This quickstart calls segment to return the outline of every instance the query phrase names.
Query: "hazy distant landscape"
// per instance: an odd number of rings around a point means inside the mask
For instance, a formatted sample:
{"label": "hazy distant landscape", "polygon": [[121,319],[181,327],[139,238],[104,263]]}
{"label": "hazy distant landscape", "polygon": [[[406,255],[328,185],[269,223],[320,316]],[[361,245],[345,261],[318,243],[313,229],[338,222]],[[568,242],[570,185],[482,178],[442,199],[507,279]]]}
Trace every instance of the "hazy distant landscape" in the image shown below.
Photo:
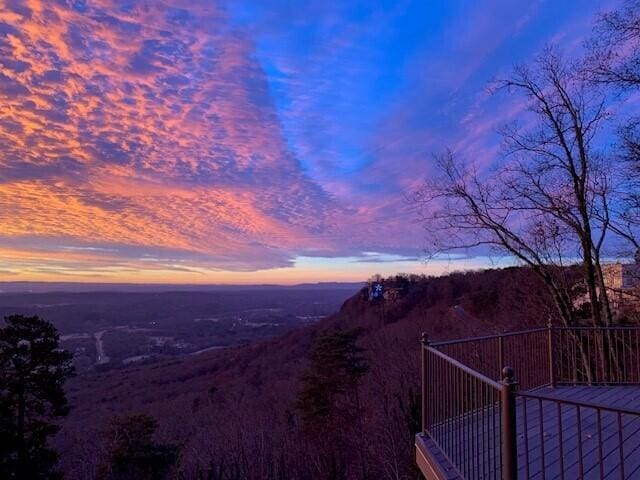
{"label": "hazy distant landscape", "polygon": [[39,316],[53,323],[60,332],[62,346],[74,354],[74,362],[79,373],[93,369],[109,369],[132,363],[149,362],[174,356],[194,355],[216,349],[245,344],[279,335],[295,328],[313,323],[338,310],[343,302],[355,292],[361,285],[350,284],[304,285],[288,287],[266,286],[209,287],[195,286],[169,286],[83,285],[80,291],[63,291],[77,288],[72,284],[3,284],[0,288],[0,316],[20,313]]}

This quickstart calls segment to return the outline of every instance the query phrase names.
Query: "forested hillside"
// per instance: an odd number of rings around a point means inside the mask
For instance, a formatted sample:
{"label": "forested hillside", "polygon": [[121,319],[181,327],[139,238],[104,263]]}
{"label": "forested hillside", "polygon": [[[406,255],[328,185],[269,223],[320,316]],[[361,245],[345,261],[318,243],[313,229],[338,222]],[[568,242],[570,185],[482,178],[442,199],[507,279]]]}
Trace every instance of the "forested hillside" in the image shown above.
{"label": "forested hillside", "polygon": [[[435,339],[485,334],[547,323],[551,310],[545,291],[529,270],[522,267],[478,272],[456,273],[437,278],[399,276],[384,281],[386,290],[395,292],[385,300],[370,300],[366,288],[344,303],[339,312],[315,324],[264,342],[181,359],[80,376],[69,383],[72,411],[56,441],[67,479],[93,478],[107,460],[112,443],[107,425],[115,418],[145,412],[159,421],[154,441],[174,447],[178,453],[170,473],[178,478],[239,479],[340,479],[417,478],[413,463],[413,435],[419,423],[419,341],[422,330]],[[303,393],[314,390],[314,382],[321,382],[320,399],[310,403]],[[323,368],[329,362],[334,370]]]}

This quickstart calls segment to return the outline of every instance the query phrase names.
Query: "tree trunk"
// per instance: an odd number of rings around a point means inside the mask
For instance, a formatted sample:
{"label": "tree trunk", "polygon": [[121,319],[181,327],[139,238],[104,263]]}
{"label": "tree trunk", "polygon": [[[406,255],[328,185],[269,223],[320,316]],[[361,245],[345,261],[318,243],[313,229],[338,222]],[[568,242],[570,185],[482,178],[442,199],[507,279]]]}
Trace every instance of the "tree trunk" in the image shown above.
{"label": "tree trunk", "polygon": [[18,447],[18,463],[16,471],[17,475],[17,478],[27,478],[26,468],[28,463],[28,458],[25,434],[25,427],[26,407],[24,386],[21,382],[18,388],[18,402],[17,425]]}
{"label": "tree trunk", "polygon": [[599,298],[598,300],[596,273],[592,253],[592,242],[589,234],[584,233],[587,238],[585,238],[582,243],[584,257],[583,264],[585,280],[587,284],[588,291],[590,302],[590,307],[593,326],[599,327],[602,326],[602,319]]}
{"label": "tree trunk", "polygon": [[611,326],[613,323],[613,317],[607,291],[606,285],[600,261],[599,253],[594,254],[595,265],[598,283],[600,292],[601,304],[604,310],[604,322],[606,326]]}

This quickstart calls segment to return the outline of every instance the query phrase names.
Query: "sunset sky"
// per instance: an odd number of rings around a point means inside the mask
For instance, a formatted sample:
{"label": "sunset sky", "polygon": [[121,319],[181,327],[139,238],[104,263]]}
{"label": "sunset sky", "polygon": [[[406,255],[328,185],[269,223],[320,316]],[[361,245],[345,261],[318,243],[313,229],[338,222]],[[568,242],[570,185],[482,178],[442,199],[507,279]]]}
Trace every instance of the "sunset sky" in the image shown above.
{"label": "sunset sky", "polygon": [[294,283],[310,281],[362,280],[375,273],[411,272],[430,273],[489,265],[486,256],[422,262],[423,235],[409,196],[429,174],[432,153],[450,147],[481,162],[491,162],[500,152],[497,128],[522,113],[526,106],[507,96],[489,96],[487,82],[508,73],[513,63],[529,61],[546,43],[555,42],[567,51],[579,49],[597,13],[611,2],[582,0],[382,1],[151,0],[147,1],[0,0],[0,281],[18,280],[220,283]]}

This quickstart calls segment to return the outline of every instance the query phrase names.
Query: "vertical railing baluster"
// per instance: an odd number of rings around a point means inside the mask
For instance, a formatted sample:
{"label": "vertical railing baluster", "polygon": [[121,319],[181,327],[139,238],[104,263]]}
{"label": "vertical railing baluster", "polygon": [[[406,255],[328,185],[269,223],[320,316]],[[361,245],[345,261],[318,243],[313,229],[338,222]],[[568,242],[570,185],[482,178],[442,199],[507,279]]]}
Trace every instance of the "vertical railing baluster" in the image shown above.
{"label": "vertical railing baluster", "polygon": [[[586,333],[587,337],[587,357],[590,367],[592,362],[592,358],[596,357],[595,358],[597,361],[598,355],[592,355],[591,350],[591,339],[594,337],[588,332]],[[593,370],[596,376],[597,377],[593,380],[597,382],[598,372],[598,370],[597,363],[594,364],[594,368]],[[597,350],[594,342],[593,352],[597,352]]]}
{"label": "vertical railing baluster", "polygon": [[487,414],[486,409],[487,401],[486,403],[487,390],[488,386],[483,383],[481,387],[481,412],[482,444],[481,446],[482,450],[482,455],[481,459],[482,463],[482,478],[487,478],[486,463],[487,441],[486,416]]}
{"label": "vertical railing baluster", "polygon": [[635,347],[636,355],[636,377],[635,381],[640,383],[640,341],[638,341],[638,329],[636,329],[636,349]]}
{"label": "vertical railing baluster", "polygon": [[467,397],[466,386],[466,377],[462,371],[460,380],[461,382],[461,401],[462,405],[461,412],[462,452],[462,456],[463,470],[466,477],[468,474],[468,456],[469,454],[467,446],[468,442],[468,429],[466,423],[466,402],[468,401]]}
{"label": "vertical railing baluster", "polygon": [[442,410],[442,392],[443,388],[442,387],[444,374],[442,365],[440,357],[435,357],[437,370],[435,370],[438,380],[437,386],[435,389],[434,395],[438,400],[436,405],[434,405],[434,417],[438,420],[436,420],[438,427],[438,435],[442,435],[442,423],[443,419]]}
{"label": "vertical railing baluster", "polygon": [[599,462],[600,478],[604,478],[604,461],[603,450],[602,427],[602,419],[601,410],[599,407],[597,410],[597,418],[598,440],[598,448]]}
{"label": "vertical railing baluster", "polygon": [[541,472],[543,480],[546,478],[546,471],[545,448],[545,443],[543,423],[544,416],[543,413],[543,404],[541,399],[538,399],[538,403],[539,417],[538,421],[539,423],[539,431],[541,451]]}
{"label": "vertical railing baluster", "polygon": [[530,463],[529,452],[528,429],[527,401],[527,398],[522,397],[523,421],[523,432],[524,436],[525,456],[525,466],[526,478],[529,479],[530,477]]}
{"label": "vertical railing baluster", "polygon": [[560,402],[557,402],[558,431],[559,440],[560,460],[560,471],[561,479],[564,480],[564,447],[562,425],[562,407]]}
{"label": "vertical railing baluster", "polygon": [[492,434],[493,444],[493,456],[492,454],[493,464],[494,478],[497,478],[497,455],[498,457],[497,442],[498,434],[496,428],[496,407],[497,401],[496,397],[495,392],[492,392],[492,415],[491,415],[493,426],[492,430],[493,436]]}
{"label": "vertical railing baluster", "polygon": [[579,405],[576,405],[577,422],[578,436],[578,450],[580,479],[584,479],[583,449],[582,427],[581,416],[581,410]]}
{"label": "vertical railing baluster", "polygon": [[498,338],[498,364],[499,362],[498,369],[498,378],[501,378],[501,376],[503,372],[503,368],[505,367],[504,362],[504,346],[503,335],[499,335]]}
{"label": "vertical railing baluster", "polygon": [[602,330],[594,332],[594,334],[599,340],[599,346],[602,350],[602,352],[598,352],[598,356],[601,357],[601,377],[603,380],[606,376],[606,368],[607,362],[604,360],[606,360],[604,356],[604,336]]}
{"label": "vertical railing baluster", "polygon": [[552,388],[556,388],[556,383],[554,367],[553,338],[553,326],[550,320],[547,326],[547,338],[548,354],[549,376],[549,383]]}
{"label": "vertical railing baluster", "polygon": [[626,354],[625,352],[627,343],[626,339],[627,335],[627,332],[623,330],[622,333],[623,341],[622,339],[621,352],[621,359],[623,370],[623,377],[621,381],[626,383],[628,381],[627,376],[628,375],[627,371],[627,367]]}
{"label": "vertical railing baluster", "polygon": [[457,426],[456,431],[457,456],[459,462],[463,462],[463,433],[460,427],[460,419],[462,412],[463,405],[462,407],[463,400],[461,390],[462,370],[455,370],[455,379],[456,413]]}
{"label": "vertical railing baluster", "polygon": [[471,379],[473,396],[472,411],[473,436],[474,460],[473,462],[475,475],[477,479],[479,476],[479,470],[478,457],[479,451],[478,422],[478,412],[477,408],[478,400],[477,383],[476,379],[472,377]]}
{"label": "vertical railing baluster", "polygon": [[617,416],[618,416],[617,420],[619,437],[619,451],[620,473],[620,478],[623,480],[625,479],[624,458],[623,444],[624,442],[623,434],[622,415],[619,411]]}
{"label": "vertical railing baluster", "polygon": [[589,343],[590,347],[588,352],[594,352],[588,354],[590,365],[593,364],[592,370],[595,377],[596,383],[599,379],[598,372],[598,346],[594,331],[590,331],[588,335]]}
{"label": "vertical railing baluster", "polygon": [[426,432],[430,427],[427,411],[429,403],[428,396],[429,392],[433,389],[429,388],[428,363],[428,351],[429,341],[427,333],[423,331],[421,340],[422,366],[422,433]]}
{"label": "vertical railing baluster", "polygon": [[473,447],[474,442],[473,437],[473,423],[472,410],[473,396],[472,383],[471,379],[469,375],[465,374],[465,383],[467,387],[467,403],[466,410],[467,440],[467,447],[469,451],[468,468],[469,472],[473,474],[474,470],[473,453],[474,450]]}
{"label": "vertical railing baluster", "polygon": [[512,368],[505,366],[503,370],[503,376],[501,392],[501,402],[502,412],[501,416],[502,444],[502,476],[503,480],[512,480],[517,478],[517,437],[515,392],[516,394],[517,383],[514,378],[514,373]]}

